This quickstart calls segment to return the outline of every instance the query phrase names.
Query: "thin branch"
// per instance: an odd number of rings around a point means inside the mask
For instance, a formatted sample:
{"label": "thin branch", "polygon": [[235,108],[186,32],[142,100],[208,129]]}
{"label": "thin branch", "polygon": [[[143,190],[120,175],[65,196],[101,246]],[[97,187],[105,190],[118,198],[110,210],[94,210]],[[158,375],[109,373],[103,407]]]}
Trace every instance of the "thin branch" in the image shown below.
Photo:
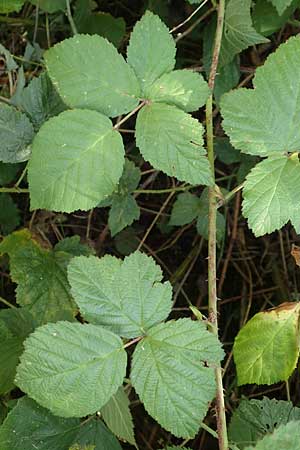
{"label": "thin branch", "polygon": [[197,14],[197,12],[209,1],[207,0],[206,0],[200,4],[185,20],[173,28],[169,31],[170,34],[176,31],[191,20],[193,16]]}
{"label": "thin branch", "polygon": [[72,16],[70,4],[70,0],[66,0],[66,14],[71,27],[72,31],[74,35],[78,34],[78,32],[74,21]]}
{"label": "thin branch", "polygon": [[118,130],[120,126],[124,123],[132,116],[142,108],[147,102],[148,101],[143,100],[137,107],[121,119],[113,128]]}

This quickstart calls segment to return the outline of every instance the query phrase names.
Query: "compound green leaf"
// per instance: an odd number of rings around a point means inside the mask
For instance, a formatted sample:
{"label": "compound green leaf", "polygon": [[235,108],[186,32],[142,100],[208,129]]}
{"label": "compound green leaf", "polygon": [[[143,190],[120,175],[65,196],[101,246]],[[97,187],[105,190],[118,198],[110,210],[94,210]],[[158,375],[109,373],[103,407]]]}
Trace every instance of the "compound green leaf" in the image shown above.
{"label": "compound green leaf", "polygon": [[8,234],[17,228],[20,223],[20,217],[19,210],[17,206],[10,195],[5,193],[0,193],[0,229],[4,235]]}
{"label": "compound green leaf", "polygon": [[233,349],[234,358],[237,370],[238,382],[239,385],[254,383],[259,384],[271,384],[288,379],[296,366],[299,354],[299,317],[300,303],[283,303],[280,307],[258,313],[249,320],[245,326],[241,329],[236,338]]}
{"label": "compound green leaf", "polygon": [[0,103],[0,139],[1,143],[0,160],[6,163],[15,163],[25,161],[29,159],[31,150],[29,145],[33,139],[34,133],[33,127],[29,120],[24,113],[18,111],[12,106]]}
{"label": "compound green leaf", "polygon": [[[213,400],[216,390],[213,365],[218,365],[223,356],[221,346],[217,339],[212,333],[208,332],[204,323],[187,319],[181,319],[157,325],[149,330],[146,337],[138,344],[134,352],[131,374],[132,383],[140,398],[149,414],[167,430],[178,437],[191,438],[196,434],[207,411],[209,402]],[[178,389],[179,385],[183,389]]]}
{"label": "compound green leaf", "polygon": [[195,195],[188,192],[185,192],[178,195],[176,200],[173,206],[169,223],[171,225],[180,226],[188,224],[194,220],[198,215],[201,207],[201,203],[200,198]]}
{"label": "compound green leaf", "polygon": [[8,13],[16,11],[17,13],[21,9],[25,1],[26,0],[0,0],[0,13]]}
{"label": "compound green leaf", "polygon": [[129,407],[130,403],[127,395],[121,386],[116,393],[111,398],[105,406],[101,410],[101,414],[106,424],[113,433],[121,439],[135,445],[134,428],[133,424],[132,417]]}
{"label": "compound green leaf", "polygon": [[101,420],[96,418],[88,421],[80,427],[81,429],[75,441],[75,446],[70,449],[79,450],[122,450],[122,449],[117,439],[106,427]]}
{"label": "compound green leaf", "polygon": [[55,211],[71,212],[78,209],[87,210],[95,206],[113,192],[121,176],[124,163],[124,149],[121,136],[117,131],[113,130],[111,121],[103,115],[95,111],[85,110],[68,110],[46,122],[41,128],[34,140],[32,154],[28,168],[28,176],[32,209],[43,208]]}
{"label": "compound green leaf", "polygon": [[19,358],[23,351],[23,340],[34,330],[34,323],[31,314],[22,308],[16,309],[2,309],[0,312],[0,343],[1,341],[0,350],[0,394],[5,394],[14,388],[14,380],[17,366],[19,362]]}
{"label": "compound green leaf", "polygon": [[145,334],[148,329],[167,318],[171,310],[172,304],[171,300],[172,294],[172,289],[169,282],[162,283],[162,272],[160,268],[151,257],[139,252],[135,252],[123,260],[107,255],[100,259],[95,257],[79,257],[72,260],[68,268],[68,276],[74,298],[84,318],[88,321],[108,328],[120,336],[131,338]]}
{"label": "compound green leaf", "polygon": [[[139,89],[138,82],[133,71],[113,45],[103,38],[97,35],[77,35],[57,44],[45,53],[46,64],[52,81],[65,103],[74,108],[84,108],[96,110],[108,116],[113,117],[129,112],[138,105]],[[84,66],[84,70],[78,69]]]}
{"label": "compound green leaf", "polygon": [[126,370],[127,356],[120,338],[111,332],[100,327],[89,324],[85,324],[65,322],[58,322],[54,324],[48,324],[38,328],[25,342],[25,351],[21,358],[21,362],[17,369],[15,384],[40,404],[48,408],[53,414],[65,417],[80,417],[94,413],[104,406],[122,383]]}
{"label": "compound green leaf", "polygon": [[6,237],[0,244],[0,252],[9,254],[10,260],[10,267],[11,277],[14,282],[18,284],[16,291],[16,296],[18,304],[27,308],[39,323],[43,323],[49,321],[55,321],[64,318],[72,319],[77,311],[76,305],[71,297],[69,285],[67,279],[67,266],[72,256],[65,252],[47,250],[39,246],[37,242],[33,240],[28,230],[20,230]]}
{"label": "compound green leaf", "polygon": [[251,0],[229,0],[226,6],[224,22],[224,29],[219,60],[220,67],[232,61],[234,57],[242,51],[253,45],[269,42],[265,37],[257,33],[252,24],[251,13]]}
{"label": "compound green leaf", "polygon": [[283,14],[286,9],[291,5],[292,1],[293,0],[270,0],[271,3],[275,6],[277,10],[279,15]]}
{"label": "compound green leaf", "polygon": [[264,65],[256,70],[256,74],[253,83],[255,89],[240,89],[224,94],[221,101],[221,110],[223,117],[223,127],[226,133],[230,137],[232,145],[244,152],[254,155],[267,156],[275,152],[283,153],[300,150],[300,129],[298,125],[300,118],[300,80],[300,36],[291,38],[268,57]]}
{"label": "compound green leaf", "polygon": [[65,0],[28,0],[34,5],[38,5],[40,9],[44,11],[49,13],[53,13],[60,10],[62,11],[66,8],[66,4]]}
{"label": "compound green leaf", "polygon": [[209,95],[209,90],[208,85],[200,73],[193,72],[190,70],[177,70],[164,74],[151,85],[145,88],[145,97],[150,100],[174,105],[188,112],[195,111],[204,105]]}
{"label": "compound green leaf", "polygon": [[242,399],[240,404],[233,414],[228,431],[230,440],[236,444],[242,449],[247,445],[254,445],[259,439],[263,438],[266,434],[273,433],[275,429],[282,425],[294,420],[300,420],[300,408],[295,407],[294,408],[292,402],[273,399],[264,396],[262,400],[250,399],[252,400]]}
{"label": "compound green leaf", "polygon": [[296,213],[299,208],[299,200],[298,193],[300,189],[300,164],[298,158],[290,158],[279,156],[270,157],[256,165],[247,176],[243,191],[243,214],[248,220],[248,224],[256,236],[260,236],[274,231],[279,229],[291,219],[296,220],[297,216]]}
{"label": "compound green leaf", "polygon": [[80,423],[79,419],[65,419],[55,416],[28,397],[22,397],[17,404],[8,415],[0,429],[0,446],[1,450],[68,450],[69,446],[73,443],[79,431]]}
{"label": "compound green leaf", "polygon": [[206,156],[206,152],[203,146],[203,127],[198,121],[186,113],[174,106],[161,103],[154,103],[144,107],[138,114],[136,125],[136,142],[144,158],[151,163],[153,167],[181,180],[193,184],[202,184],[209,185],[212,183],[210,167]]}
{"label": "compound green leaf", "polygon": [[117,196],[113,199],[111,207],[109,214],[108,223],[111,233],[112,237],[113,237],[127,226],[131,225],[134,221],[139,219],[140,215],[140,209],[134,197],[130,195],[125,195],[123,196]]}
{"label": "compound green leaf", "polygon": [[131,34],[129,45],[127,49],[127,61],[134,70],[142,88],[142,92],[165,73],[170,72],[175,67],[175,60],[176,48],[175,43],[167,27],[158,16],[149,11],[147,11],[140,21],[137,22]]}
{"label": "compound green leaf", "polygon": [[255,447],[248,447],[244,450],[281,450],[285,449],[292,450],[299,450],[300,430],[300,421],[292,421],[285,425],[280,426],[274,433],[266,435],[263,439],[259,441]]}
{"label": "compound green leaf", "polygon": [[47,73],[43,73],[38,77],[33,79],[29,84],[22,92],[21,97],[20,106],[30,119],[34,126],[35,130],[39,129],[41,125],[51,117],[57,115],[67,108],[62,101],[58,93],[54,87]]}

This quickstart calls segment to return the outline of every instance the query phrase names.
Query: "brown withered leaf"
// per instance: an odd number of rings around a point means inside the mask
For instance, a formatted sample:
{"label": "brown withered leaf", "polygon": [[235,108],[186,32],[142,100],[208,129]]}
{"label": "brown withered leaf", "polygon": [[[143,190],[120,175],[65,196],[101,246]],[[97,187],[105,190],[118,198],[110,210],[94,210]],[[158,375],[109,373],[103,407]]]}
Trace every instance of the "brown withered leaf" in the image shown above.
{"label": "brown withered leaf", "polygon": [[295,261],[296,265],[300,267],[300,247],[294,244],[292,244],[292,247],[291,254],[293,257]]}

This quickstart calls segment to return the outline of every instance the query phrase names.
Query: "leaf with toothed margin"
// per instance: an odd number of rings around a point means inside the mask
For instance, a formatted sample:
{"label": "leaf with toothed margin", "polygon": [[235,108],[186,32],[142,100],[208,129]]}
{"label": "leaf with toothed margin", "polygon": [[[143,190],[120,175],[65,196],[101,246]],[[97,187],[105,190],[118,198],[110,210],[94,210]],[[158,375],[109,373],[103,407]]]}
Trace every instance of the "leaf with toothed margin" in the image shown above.
{"label": "leaf with toothed margin", "polygon": [[[178,437],[193,438],[198,431],[201,423],[207,411],[209,404],[214,398],[216,391],[215,379],[213,366],[218,366],[223,356],[221,345],[216,336],[209,332],[203,322],[195,321],[186,318],[160,324],[150,329],[146,337],[139,342],[134,352],[131,373],[131,382],[149,414],[163,427]],[[183,389],[178,389],[179,385]]]}
{"label": "leaf with toothed margin", "polygon": [[152,103],[144,107],[139,111],[136,124],[136,142],[144,158],[151,163],[153,167],[179,179],[192,184],[203,184],[208,185],[212,184],[211,170],[209,164],[203,144],[203,127],[199,122],[188,114],[174,106],[169,105],[162,103]]}

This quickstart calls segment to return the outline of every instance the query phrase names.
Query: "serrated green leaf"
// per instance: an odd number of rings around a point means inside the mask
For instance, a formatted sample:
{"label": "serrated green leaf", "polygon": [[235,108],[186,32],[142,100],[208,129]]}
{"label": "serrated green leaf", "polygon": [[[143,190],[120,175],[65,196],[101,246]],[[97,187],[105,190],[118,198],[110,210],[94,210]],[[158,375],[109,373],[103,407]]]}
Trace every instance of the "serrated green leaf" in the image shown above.
{"label": "serrated green leaf", "polygon": [[152,84],[146,87],[144,93],[146,98],[153,101],[174,105],[188,112],[195,111],[204,105],[209,95],[209,90],[208,85],[200,73],[193,72],[190,70],[177,70],[164,74]]}
{"label": "serrated green leaf", "polygon": [[14,380],[17,366],[19,362],[19,358],[23,351],[23,342],[26,336],[34,330],[34,323],[32,317],[29,312],[21,308],[16,309],[4,309],[0,310],[0,334],[1,338],[0,351],[0,394],[5,394],[14,388]]}
{"label": "serrated green leaf", "polygon": [[230,440],[236,444],[242,449],[247,445],[254,445],[256,442],[267,434],[273,433],[275,429],[282,425],[294,420],[300,420],[300,408],[294,407],[292,403],[288,401],[280,401],[263,397],[263,400],[250,399],[252,400],[244,399],[243,398],[238,408],[233,413],[228,431]]}
{"label": "serrated green leaf", "polygon": [[117,439],[106,427],[101,420],[97,419],[92,419],[83,424],[79,433],[75,441],[76,444],[79,445],[79,449],[75,446],[74,450],[89,450],[91,445],[91,449],[98,450],[122,450],[122,449]]}
{"label": "serrated green leaf", "polygon": [[292,450],[298,450],[299,446],[300,434],[300,421],[294,421],[280,427],[272,434],[266,436],[254,447],[248,447],[244,450],[281,450],[285,449]]}
{"label": "serrated green leaf", "polygon": [[296,366],[299,354],[299,331],[298,331],[300,303],[283,303],[280,307],[258,313],[250,319],[247,323],[240,331],[235,339],[233,350],[234,358],[237,370],[238,380],[239,385],[254,383],[259,384],[271,384],[288,379]]}
{"label": "serrated green leaf", "polygon": [[[133,71],[113,45],[103,38],[96,35],[76,35],[57,44],[49,50],[44,55],[51,80],[65,103],[74,108],[84,108],[96,110],[108,116],[113,117],[129,112],[138,105],[139,91],[138,82]],[[78,69],[84,66],[84,71]]]}
{"label": "serrated green leaf", "polygon": [[219,137],[214,139],[214,150],[218,159],[223,163],[227,165],[228,165],[241,162],[241,153],[231,145],[229,139],[225,137]]}
{"label": "serrated green leaf", "polygon": [[[212,333],[208,332],[204,323],[187,319],[181,319],[157,325],[149,330],[146,337],[138,344],[134,352],[131,374],[132,383],[147,411],[161,425],[177,437],[191,438],[196,434],[207,411],[208,405],[213,399],[216,391],[214,371],[211,365],[218,365],[223,356],[221,346],[217,339]],[[177,388],[182,385],[182,389]]]}
{"label": "serrated green leaf", "polygon": [[82,255],[84,256],[88,256],[94,253],[93,249],[86,244],[81,243],[80,240],[80,236],[76,235],[73,236],[65,238],[57,243],[55,246],[55,251],[60,251],[65,252],[73,256],[78,256]]}
{"label": "serrated green leaf", "polygon": [[17,13],[21,9],[25,1],[26,0],[0,0],[0,13],[8,13],[16,11]]}
{"label": "serrated green leaf", "polygon": [[203,145],[203,128],[201,124],[186,113],[176,107],[164,104],[153,103],[144,107],[138,114],[136,125],[136,142],[144,158],[152,164],[154,168],[161,170],[168,175],[193,184],[203,184],[210,185],[212,182],[210,168]]}
{"label": "serrated green leaf", "polygon": [[120,195],[129,194],[133,192],[137,187],[139,184],[141,177],[141,172],[139,168],[131,161],[125,158],[125,162],[122,175],[119,182],[117,192],[113,195]]}
{"label": "serrated green leaf", "polygon": [[298,159],[290,158],[279,156],[270,157],[256,165],[247,176],[243,191],[243,214],[248,220],[248,224],[256,236],[260,236],[274,231],[279,229],[294,217],[295,211],[299,203],[298,193],[300,189],[300,164]]}
{"label": "serrated green leaf", "polygon": [[128,227],[119,233],[118,233],[115,238],[115,245],[118,252],[122,255],[127,256],[134,252],[138,247],[140,241],[139,240],[134,229],[132,227]]}
{"label": "serrated green leaf", "polygon": [[134,197],[130,195],[125,195],[123,196],[117,196],[113,199],[111,207],[109,214],[108,223],[111,232],[111,236],[113,237],[127,226],[131,225],[134,221],[139,219],[140,215],[140,209]]}
{"label": "serrated green leaf", "polygon": [[250,9],[251,9],[251,0],[229,0],[226,5],[224,23],[224,28],[219,59],[220,66],[230,63],[237,54],[251,46],[256,44],[270,42],[265,37],[257,33],[252,24]]}
{"label": "serrated green leaf", "polygon": [[120,338],[111,332],[100,327],[89,324],[85,324],[65,322],[58,322],[54,324],[48,324],[38,328],[25,342],[25,351],[21,358],[21,362],[17,369],[17,373],[15,381],[18,387],[43,406],[47,407],[53,414],[65,417],[80,417],[94,413],[104,406],[122,383],[126,372],[127,356]]}
{"label": "serrated green leaf", "polygon": [[10,260],[10,270],[12,280],[17,283],[16,294],[17,303],[27,308],[39,323],[59,320],[65,318],[72,319],[77,311],[77,308],[71,296],[69,285],[67,279],[67,266],[72,256],[65,252],[56,252],[42,248],[32,238],[29,230],[20,230],[6,237],[0,244],[0,252],[9,254]]}
{"label": "serrated green leaf", "polygon": [[30,157],[31,150],[29,145],[33,139],[34,133],[33,127],[29,120],[24,113],[18,111],[12,106],[0,103],[0,139],[1,143],[0,160],[6,163],[15,163],[25,161]]}
{"label": "serrated green leaf", "polygon": [[68,276],[74,298],[79,307],[82,314],[85,319],[95,324],[101,325],[124,337],[131,338],[143,335],[149,328],[166,319],[171,310],[172,304],[171,300],[172,294],[172,289],[169,282],[162,283],[162,272],[160,268],[151,257],[139,252],[135,252],[123,260],[107,255],[101,259],[94,257],[79,257],[72,260],[68,268]]}
{"label": "serrated green leaf", "polygon": [[275,7],[280,15],[291,5],[292,1],[293,0],[270,0],[270,1]]}
{"label": "serrated green leaf", "polygon": [[113,433],[120,438],[134,445],[135,445],[134,428],[131,413],[129,407],[130,403],[127,395],[124,391],[123,387],[120,387],[116,393],[111,398],[105,406],[101,410],[101,414],[106,424]]}
{"label": "serrated green leaf", "polygon": [[43,208],[57,211],[70,212],[78,209],[87,210],[95,206],[113,192],[121,176],[124,162],[124,149],[121,136],[117,131],[113,130],[111,121],[103,115],[95,111],[85,110],[69,110],[47,121],[41,128],[34,140],[31,159],[28,168],[28,176],[32,209]]}
{"label": "serrated green leaf", "polygon": [[40,9],[46,12],[51,13],[52,13],[65,10],[66,6],[66,4],[65,0],[28,0],[34,5],[38,5]]}
{"label": "serrated green leaf", "polygon": [[188,224],[194,220],[198,216],[200,207],[201,207],[201,203],[200,198],[195,195],[188,192],[185,192],[178,195],[176,200],[173,206],[169,223],[171,225],[180,226]]}
{"label": "serrated green leaf", "polygon": [[20,223],[20,219],[19,210],[17,206],[10,195],[5,193],[0,193],[0,228],[4,235],[8,234],[17,228]]}
{"label": "serrated green leaf", "polygon": [[43,73],[38,77],[33,79],[23,91],[21,96],[20,105],[19,105],[22,109],[29,117],[34,126],[35,130],[39,129],[41,125],[51,117],[55,116],[66,109],[66,105],[62,101],[59,95],[53,85],[47,73]]}
{"label": "serrated green leaf", "polygon": [[244,152],[254,155],[267,156],[275,152],[282,153],[300,150],[300,129],[298,125],[300,118],[300,105],[297,93],[299,89],[300,71],[300,36],[291,38],[268,57],[264,65],[256,70],[256,74],[253,83],[254,89],[239,89],[226,94],[221,99],[221,110],[223,117],[223,127],[226,133],[230,138],[233,145]]}
{"label": "serrated green leaf", "polygon": [[175,67],[175,60],[176,48],[175,43],[167,27],[158,16],[149,11],[147,11],[138,23],[137,22],[131,34],[129,45],[127,49],[127,61],[134,70],[142,89],[143,94],[145,89],[152,84],[165,73],[170,72]]}
{"label": "serrated green leaf", "polygon": [[215,81],[214,93],[215,101],[219,106],[221,98],[224,94],[237,86],[240,78],[240,67],[236,57],[234,60],[218,69]]}
{"label": "serrated green leaf", "polygon": [[81,425],[79,419],[65,419],[54,416],[48,410],[43,408],[28,397],[22,397],[8,415],[0,429],[0,446],[1,450],[67,450],[74,441]]}

